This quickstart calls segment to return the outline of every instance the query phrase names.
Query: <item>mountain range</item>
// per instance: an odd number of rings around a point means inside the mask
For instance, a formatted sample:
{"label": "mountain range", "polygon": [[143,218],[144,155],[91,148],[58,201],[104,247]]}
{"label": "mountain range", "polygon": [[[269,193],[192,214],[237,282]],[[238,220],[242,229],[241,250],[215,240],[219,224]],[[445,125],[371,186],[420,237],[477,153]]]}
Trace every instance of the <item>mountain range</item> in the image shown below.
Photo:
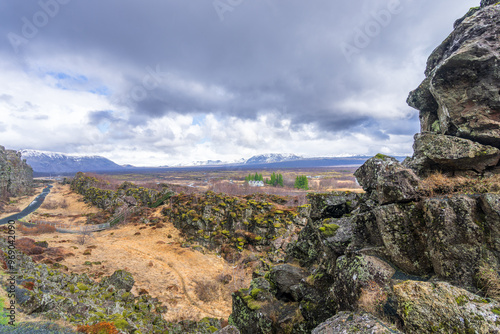
{"label": "mountain range", "polygon": [[[131,165],[119,165],[108,159],[101,156],[95,156],[73,155],[53,152],[32,150],[20,150],[22,156],[33,169],[35,174],[40,176],[50,174],[73,174],[80,171],[85,172],[126,172],[132,170],[136,172],[143,172],[168,168],[227,168],[244,169],[249,168],[253,169],[258,168],[306,168],[340,166],[360,166],[371,157],[367,156],[325,157],[306,158],[293,154],[272,153],[256,155],[248,159],[243,159],[227,162],[219,160],[198,161],[183,165],[152,167],[135,167]],[[402,160],[405,157],[395,157]]]}

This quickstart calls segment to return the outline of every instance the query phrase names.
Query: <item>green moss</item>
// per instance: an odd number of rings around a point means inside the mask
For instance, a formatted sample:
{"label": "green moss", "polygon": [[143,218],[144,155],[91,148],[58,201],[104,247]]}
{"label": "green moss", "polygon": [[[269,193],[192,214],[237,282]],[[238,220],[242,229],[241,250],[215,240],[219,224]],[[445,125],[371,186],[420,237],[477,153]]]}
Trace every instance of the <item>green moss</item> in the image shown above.
{"label": "green moss", "polygon": [[387,158],[390,158],[388,157],[389,156],[379,153],[375,155],[375,158],[380,159],[386,161]]}
{"label": "green moss", "polygon": [[121,318],[114,321],[113,322],[116,328],[120,330],[126,330],[129,326],[128,322],[125,319]]}
{"label": "green moss", "polygon": [[82,283],[77,283],[77,288],[82,291],[86,291],[89,290],[89,287],[86,285]]}
{"label": "green moss", "polygon": [[208,331],[209,329],[211,333],[213,333],[219,330],[217,328],[213,326],[209,326],[208,329]]}
{"label": "green moss", "polygon": [[250,296],[253,298],[254,298],[263,290],[256,288],[255,288],[250,292]]}
{"label": "green moss", "polygon": [[340,226],[336,224],[324,224],[323,226],[319,228],[319,229],[324,236],[327,237],[335,236],[336,232]]}
{"label": "green moss", "polygon": [[462,295],[456,298],[456,303],[459,305],[457,306],[462,306],[468,303],[469,302],[468,298],[464,295]]}
{"label": "green moss", "polygon": [[499,315],[500,315],[500,308],[494,307],[496,308],[494,308],[491,310],[494,314]]}

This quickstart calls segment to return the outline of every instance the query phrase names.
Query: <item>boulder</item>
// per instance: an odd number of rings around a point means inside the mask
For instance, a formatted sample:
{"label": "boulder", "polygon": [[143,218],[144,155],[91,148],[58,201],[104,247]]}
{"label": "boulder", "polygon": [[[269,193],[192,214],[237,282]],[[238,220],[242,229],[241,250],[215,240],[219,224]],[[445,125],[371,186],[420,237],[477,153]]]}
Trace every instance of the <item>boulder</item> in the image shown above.
{"label": "boulder", "polygon": [[400,334],[401,332],[396,329],[393,325],[385,323],[379,319],[368,313],[360,312],[339,312],[338,314],[321,324],[311,332],[314,334],[347,334],[351,333],[364,334]]}
{"label": "boulder", "polygon": [[332,193],[320,194],[310,193],[307,195],[308,203],[311,204],[311,211],[310,215],[311,219],[340,218],[351,211],[353,207],[357,204],[359,195],[355,193],[337,191]]}
{"label": "boulder", "polygon": [[427,174],[431,171],[439,170],[445,172],[450,172],[471,170],[481,174],[486,168],[496,166],[500,159],[500,150],[494,147],[477,143],[467,139],[439,134],[427,132],[415,135],[415,141],[413,146],[414,152],[413,158],[405,164],[415,170],[418,174],[423,176]]}
{"label": "boulder", "polygon": [[490,302],[463,289],[458,288],[444,282],[431,283],[427,282],[408,281],[394,286],[394,290],[398,303],[398,313],[403,320],[405,332],[418,334],[431,333],[498,333],[500,329],[500,305],[495,302]]}
{"label": "boulder", "polygon": [[425,237],[425,225],[421,218],[421,213],[420,207],[413,203],[407,204],[393,204],[379,207],[373,210],[377,224],[379,233],[383,243],[385,256],[397,267],[405,272],[416,275],[424,275],[432,273],[432,267],[431,262],[426,252],[427,248],[427,241]]}
{"label": "boulder", "polygon": [[[338,310],[348,310],[353,311],[360,308],[365,308],[370,311],[375,311],[381,309],[387,300],[386,291],[385,287],[395,272],[391,266],[382,260],[373,256],[361,255],[355,256],[342,256],[337,259],[335,274],[334,284],[331,290],[333,296],[332,298]],[[364,298],[361,303],[362,294],[369,294],[371,298]]]}
{"label": "boulder", "polygon": [[[477,269],[481,259],[490,250],[490,246],[486,243],[487,236],[490,232],[484,228],[484,219],[475,197],[464,195],[456,195],[448,199],[432,198],[424,201],[423,206],[424,219],[426,225],[421,231],[425,231],[428,255],[435,273],[441,278],[460,286],[472,286],[474,273]],[[489,259],[494,266],[498,262],[498,253]]]}
{"label": "boulder", "polygon": [[234,326],[227,326],[213,333],[216,334],[240,334],[240,331]]}
{"label": "boulder", "polygon": [[375,200],[380,204],[384,204],[413,201],[419,198],[419,189],[421,185],[421,181],[412,170],[403,166],[399,161],[392,157],[379,154],[365,162],[354,174],[358,182],[363,188]]}
{"label": "boulder", "polygon": [[118,290],[122,289],[128,292],[130,292],[135,282],[134,278],[133,278],[132,274],[124,270],[116,270],[111,276],[103,278],[101,282],[102,287],[103,286],[108,285],[113,285],[117,291]]}
{"label": "boulder", "polygon": [[429,57],[425,73],[427,78],[417,89],[411,92],[407,101],[409,105],[420,110],[423,130],[470,139],[482,144],[500,147],[500,100],[499,95],[500,69],[498,65],[499,61],[499,42],[495,43],[500,32],[500,5],[491,6],[497,1],[482,1],[480,10],[475,9],[459,23],[451,34]]}
{"label": "boulder", "polygon": [[269,280],[273,283],[277,290],[276,295],[278,299],[281,299],[286,301],[293,300],[292,288],[300,284],[303,279],[310,275],[306,270],[299,267],[296,267],[289,264],[284,264],[282,265],[278,265],[272,268],[269,274]]}

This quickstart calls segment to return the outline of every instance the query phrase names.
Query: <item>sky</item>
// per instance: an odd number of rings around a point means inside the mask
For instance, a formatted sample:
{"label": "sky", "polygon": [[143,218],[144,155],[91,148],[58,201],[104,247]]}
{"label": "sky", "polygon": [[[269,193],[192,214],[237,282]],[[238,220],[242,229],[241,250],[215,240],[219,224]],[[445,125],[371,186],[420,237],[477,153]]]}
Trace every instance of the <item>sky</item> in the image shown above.
{"label": "sky", "polygon": [[419,132],[418,111],[406,105],[407,94],[423,81],[426,61],[431,52],[452,32],[453,22],[465,14],[470,7],[479,5],[480,0],[311,0],[21,0],[0,0],[0,144],[10,149],[34,149],[72,154],[101,155],[118,163],[140,166],[159,166],[210,160],[231,161],[265,153],[291,153],[306,156],[374,155],[378,153],[393,155],[412,155],[413,134]]}

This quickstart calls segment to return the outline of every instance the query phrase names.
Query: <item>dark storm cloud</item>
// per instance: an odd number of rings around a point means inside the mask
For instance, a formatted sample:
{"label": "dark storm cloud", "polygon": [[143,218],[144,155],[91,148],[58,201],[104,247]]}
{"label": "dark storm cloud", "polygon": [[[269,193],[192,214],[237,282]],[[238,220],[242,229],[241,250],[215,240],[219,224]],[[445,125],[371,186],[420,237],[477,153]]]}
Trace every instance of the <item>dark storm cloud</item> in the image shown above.
{"label": "dark storm cloud", "polygon": [[[53,4],[54,16],[47,16],[47,22],[26,36],[42,8],[38,1],[26,0],[3,2],[0,17],[0,34],[6,37],[0,45],[0,52],[19,61],[32,57],[65,54],[92,55],[99,58],[105,71],[107,66],[125,78],[126,83],[113,88],[118,107],[127,107],[132,111],[131,122],[139,124],[172,112],[182,114],[212,113],[224,117],[253,118],[270,110],[293,121],[293,126],[316,124],[322,131],[366,131],[378,138],[388,138],[389,134],[413,134],[418,122],[415,113],[387,123],[381,115],[339,108],[336,103],[352,97],[354,92],[379,89],[380,95],[403,88],[407,91],[416,87],[420,78],[396,78],[391,82],[384,78],[384,69],[402,68],[411,64],[410,58],[417,48],[427,55],[450,32],[453,20],[462,15],[467,6],[477,5],[478,0],[445,0],[438,4],[430,0],[417,1],[400,0],[390,17],[381,15],[389,11],[391,0],[364,1],[344,1],[318,0],[311,2],[296,0],[281,2],[269,0],[246,0],[232,10],[224,13],[222,22],[211,1],[143,1],[105,0],[69,1],[41,0],[45,4]],[[385,20],[367,41],[356,44],[356,37],[378,18]],[[104,120],[115,121],[109,112],[91,113],[90,122],[101,125]],[[347,55],[341,45],[354,47],[356,52]],[[20,37],[18,47],[13,47],[13,34]],[[405,106],[403,97],[397,108],[411,109]],[[386,72],[387,77],[396,72]]]}

